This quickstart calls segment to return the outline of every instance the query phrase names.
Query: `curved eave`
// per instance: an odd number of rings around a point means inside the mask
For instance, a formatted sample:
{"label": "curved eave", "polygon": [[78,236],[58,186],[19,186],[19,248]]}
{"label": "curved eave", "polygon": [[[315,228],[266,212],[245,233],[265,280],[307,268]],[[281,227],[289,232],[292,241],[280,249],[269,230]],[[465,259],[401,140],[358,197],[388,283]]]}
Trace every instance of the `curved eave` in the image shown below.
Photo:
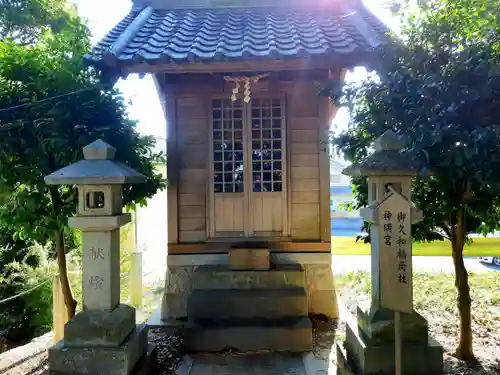
{"label": "curved eave", "polygon": [[102,71],[115,72],[120,75],[125,75],[133,73],[154,73],[158,72],[175,73],[206,72],[240,70],[238,66],[244,66],[250,62],[257,64],[263,69],[271,71],[285,69],[288,65],[296,69],[337,68],[339,67],[348,69],[363,66],[370,70],[378,69],[378,59],[376,50],[368,51],[357,50],[351,53],[326,55],[286,56],[244,56],[231,58],[206,59],[194,57],[190,60],[178,59],[178,60],[167,57],[150,59],[143,57],[137,57],[125,60],[114,57],[96,60],[88,53],[84,57],[88,65],[93,66]]}

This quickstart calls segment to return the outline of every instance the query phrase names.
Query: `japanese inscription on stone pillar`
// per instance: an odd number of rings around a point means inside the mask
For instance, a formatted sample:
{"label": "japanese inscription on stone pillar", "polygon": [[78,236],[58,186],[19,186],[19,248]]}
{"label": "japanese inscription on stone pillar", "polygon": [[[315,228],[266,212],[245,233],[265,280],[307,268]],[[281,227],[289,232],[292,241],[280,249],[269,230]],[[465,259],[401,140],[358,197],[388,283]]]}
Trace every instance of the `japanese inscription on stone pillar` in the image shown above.
{"label": "japanese inscription on stone pillar", "polygon": [[[89,263],[93,266],[92,269],[94,270],[99,268],[98,262],[104,259],[104,253],[102,248],[98,247],[90,247],[89,252]],[[91,289],[96,290],[103,290],[104,277],[101,275],[95,275],[91,274],[87,281]]]}
{"label": "japanese inscription on stone pillar", "polygon": [[386,199],[382,201],[378,207],[378,223],[381,235],[380,242],[380,264],[381,306],[395,311],[406,312],[411,312],[413,307],[412,284],[411,217],[411,204],[405,197],[394,191]]}
{"label": "japanese inscription on stone pillar", "polygon": [[[109,310],[113,309],[119,302],[119,246],[119,234],[115,231],[107,231],[103,230],[103,232],[85,231],[82,232],[83,252],[83,301],[87,309]],[[116,257],[112,260],[114,252]]]}

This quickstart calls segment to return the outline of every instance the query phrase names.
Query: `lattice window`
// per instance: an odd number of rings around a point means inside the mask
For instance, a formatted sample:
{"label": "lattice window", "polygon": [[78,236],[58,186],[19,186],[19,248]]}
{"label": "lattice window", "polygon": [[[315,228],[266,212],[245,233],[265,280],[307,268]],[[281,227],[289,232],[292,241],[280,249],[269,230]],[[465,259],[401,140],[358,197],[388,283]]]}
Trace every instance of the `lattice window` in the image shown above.
{"label": "lattice window", "polygon": [[251,108],[251,139],[252,161],[252,183],[254,192],[281,192],[282,190],[282,120],[282,108],[280,99],[252,99]]}
{"label": "lattice window", "polygon": [[214,191],[217,193],[226,193],[243,192],[244,188],[243,141],[243,105],[241,99],[233,103],[229,100],[215,100],[212,102],[213,154],[214,178]]}

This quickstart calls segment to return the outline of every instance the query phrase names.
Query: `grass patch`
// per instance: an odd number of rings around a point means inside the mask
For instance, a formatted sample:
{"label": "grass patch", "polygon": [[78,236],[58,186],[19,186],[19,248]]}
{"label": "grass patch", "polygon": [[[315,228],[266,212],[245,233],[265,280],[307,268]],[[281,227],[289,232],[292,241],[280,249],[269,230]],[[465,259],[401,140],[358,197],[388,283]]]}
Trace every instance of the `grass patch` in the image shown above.
{"label": "grass patch", "polygon": [[[449,358],[458,344],[459,334],[459,315],[456,305],[457,291],[454,287],[454,275],[416,272],[413,274],[414,308],[428,320],[430,332],[444,347]],[[484,274],[469,273],[469,284],[471,289],[474,344],[474,351],[482,366],[482,371],[477,374],[497,374],[500,369],[500,363],[496,359],[498,352],[498,343],[500,343],[500,273],[492,271]],[[370,273],[365,271],[359,271],[344,275],[336,276],[336,280],[342,300],[351,312],[355,312],[355,307],[357,303],[368,298],[371,290],[371,280]],[[469,374],[476,374],[476,372],[462,372]]]}
{"label": "grass patch", "polygon": [[[491,256],[500,256],[500,238],[474,238],[472,244],[464,246],[464,256],[468,257]],[[332,253],[335,255],[370,255],[370,245],[360,242],[356,242],[355,237],[332,237]],[[435,241],[431,243],[414,243],[412,250],[414,256],[451,256],[451,247],[449,241]]]}

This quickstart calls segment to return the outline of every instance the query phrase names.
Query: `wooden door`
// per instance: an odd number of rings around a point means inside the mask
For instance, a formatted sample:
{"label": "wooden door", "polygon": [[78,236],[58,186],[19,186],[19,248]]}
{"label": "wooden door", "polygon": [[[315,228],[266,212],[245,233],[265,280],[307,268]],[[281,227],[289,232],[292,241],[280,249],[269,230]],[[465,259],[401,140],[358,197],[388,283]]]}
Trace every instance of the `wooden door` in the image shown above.
{"label": "wooden door", "polygon": [[236,237],[245,235],[245,171],[244,167],[245,163],[244,128],[244,121],[246,110],[241,101],[233,103],[229,99],[225,100],[212,100],[212,165],[213,183],[211,189],[212,202],[211,207],[211,237]]}
{"label": "wooden door", "polygon": [[285,177],[285,142],[284,109],[283,100],[276,98],[256,98],[251,101],[249,113],[249,145],[251,152],[251,164],[249,168],[251,172],[250,210],[252,235],[258,237],[282,237],[285,226],[286,212]]}
{"label": "wooden door", "polygon": [[286,215],[285,142],[284,104],[282,99],[264,98],[255,98],[248,105],[240,100],[233,103],[230,99],[217,99],[212,101],[212,118],[211,163],[212,183],[210,187],[210,237],[240,237],[244,238],[257,237],[282,236],[286,225]]}

